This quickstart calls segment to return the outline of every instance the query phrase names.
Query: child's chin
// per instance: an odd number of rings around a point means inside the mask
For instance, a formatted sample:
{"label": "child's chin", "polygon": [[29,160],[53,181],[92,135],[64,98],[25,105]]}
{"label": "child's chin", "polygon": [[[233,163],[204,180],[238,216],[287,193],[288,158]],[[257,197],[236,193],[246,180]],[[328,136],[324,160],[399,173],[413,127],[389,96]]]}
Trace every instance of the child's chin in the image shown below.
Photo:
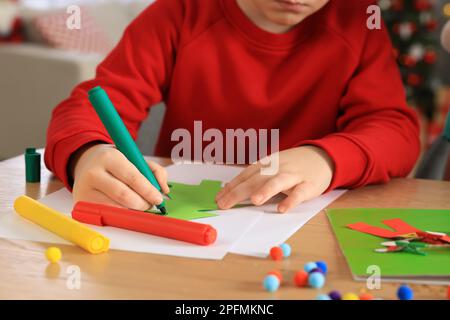
{"label": "child's chin", "polygon": [[290,15],[284,14],[282,15],[276,16],[272,18],[272,22],[282,26],[289,27],[293,27],[300,23],[305,19],[305,15]]}

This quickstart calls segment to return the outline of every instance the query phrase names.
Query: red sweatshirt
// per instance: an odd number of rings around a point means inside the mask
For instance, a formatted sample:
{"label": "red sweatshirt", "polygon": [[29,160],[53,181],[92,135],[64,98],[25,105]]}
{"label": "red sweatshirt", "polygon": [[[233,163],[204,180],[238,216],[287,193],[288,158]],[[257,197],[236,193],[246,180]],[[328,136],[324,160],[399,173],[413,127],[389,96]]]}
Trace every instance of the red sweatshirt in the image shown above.
{"label": "red sweatshirt", "polygon": [[334,161],[335,169],[331,189],[338,187],[357,187],[372,183],[386,182],[390,177],[405,176],[411,170],[419,153],[418,124],[415,113],[406,106],[404,91],[386,28],[371,31],[366,27],[367,7],[374,1],[362,0],[332,0],[324,8],[284,34],[277,35],[264,31],[253,24],[240,9],[235,0],[158,0],[131,23],[117,46],[98,67],[95,79],[82,83],[75,88],[69,98],[55,108],[49,128],[45,160],[48,167],[68,185],[67,167],[70,156],[79,148],[88,142],[97,141],[112,143],[87,97],[87,90],[100,85],[107,91],[132,135],[136,138],[139,127],[148,114],[150,106],[162,101],[168,106],[156,149],[156,155],[169,157],[173,146],[179,142],[171,142],[171,134],[175,129],[186,128],[193,133],[194,121],[203,121],[203,129],[216,128],[224,132],[228,128],[280,129],[280,150],[306,145],[313,145],[323,148]]}

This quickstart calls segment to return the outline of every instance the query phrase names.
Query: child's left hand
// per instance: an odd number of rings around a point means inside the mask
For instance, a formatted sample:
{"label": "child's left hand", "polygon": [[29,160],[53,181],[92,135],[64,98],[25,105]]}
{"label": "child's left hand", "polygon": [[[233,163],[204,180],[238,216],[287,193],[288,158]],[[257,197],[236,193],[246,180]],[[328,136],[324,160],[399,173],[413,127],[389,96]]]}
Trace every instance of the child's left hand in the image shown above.
{"label": "child's left hand", "polygon": [[288,196],[278,204],[278,212],[283,213],[291,209],[297,205],[305,201],[321,195],[329,186],[332,180],[334,169],[333,161],[324,150],[314,146],[304,146],[287,150],[279,152],[279,169],[276,175],[261,175],[261,168],[262,166],[260,162],[253,164],[248,167],[221,190],[216,197],[216,201],[220,209],[229,209],[240,202],[250,198],[253,204],[258,206],[263,204],[276,195],[280,193],[284,193]]}

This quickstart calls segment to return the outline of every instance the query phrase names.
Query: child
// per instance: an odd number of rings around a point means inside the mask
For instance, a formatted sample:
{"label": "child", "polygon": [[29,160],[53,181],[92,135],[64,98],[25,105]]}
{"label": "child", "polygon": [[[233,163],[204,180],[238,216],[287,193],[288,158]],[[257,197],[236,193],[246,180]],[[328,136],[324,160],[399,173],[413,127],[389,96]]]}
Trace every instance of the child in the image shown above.
{"label": "child", "polygon": [[[260,162],[250,165],[217,195],[216,200],[220,208],[227,209],[248,198],[256,205],[261,205],[277,194],[284,192],[287,196],[278,205],[278,212],[285,212],[302,202],[338,187],[355,188],[407,175],[413,166],[419,153],[418,123],[414,112],[407,107],[400,77],[386,29],[368,30],[366,9],[375,1],[356,0],[158,0],[143,12],[126,30],[120,43],[98,67],[96,77],[77,86],[69,97],[54,110],[48,133],[48,139],[45,157],[47,166],[73,190],[74,199],[118,205],[136,209],[145,209],[162,201],[161,196],[125,157],[110,145],[111,141],[87,98],[87,91],[99,84],[107,91],[134,138],[151,105],[165,100],[167,108],[155,155],[169,157],[175,142],[171,140],[171,134],[177,127],[192,131],[194,121],[201,120],[204,128],[215,128],[223,132],[228,128],[280,129],[279,169],[277,175],[267,176],[260,173]],[[169,192],[165,170],[154,163],[149,163],[165,193]]]}

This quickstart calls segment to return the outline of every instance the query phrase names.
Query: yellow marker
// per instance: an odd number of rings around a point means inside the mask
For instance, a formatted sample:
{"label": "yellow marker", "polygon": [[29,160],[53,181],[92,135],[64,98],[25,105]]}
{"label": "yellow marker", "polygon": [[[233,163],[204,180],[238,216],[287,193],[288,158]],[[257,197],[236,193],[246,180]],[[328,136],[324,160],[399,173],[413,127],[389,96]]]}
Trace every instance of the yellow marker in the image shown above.
{"label": "yellow marker", "polygon": [[45,229],[77,245],[91,253],[96,254],[108,251],[109,247],[109,239],[84,225],[26,196],[19,196],[14,203],[14,207],[17,213],[23,217],[39,225]]}

